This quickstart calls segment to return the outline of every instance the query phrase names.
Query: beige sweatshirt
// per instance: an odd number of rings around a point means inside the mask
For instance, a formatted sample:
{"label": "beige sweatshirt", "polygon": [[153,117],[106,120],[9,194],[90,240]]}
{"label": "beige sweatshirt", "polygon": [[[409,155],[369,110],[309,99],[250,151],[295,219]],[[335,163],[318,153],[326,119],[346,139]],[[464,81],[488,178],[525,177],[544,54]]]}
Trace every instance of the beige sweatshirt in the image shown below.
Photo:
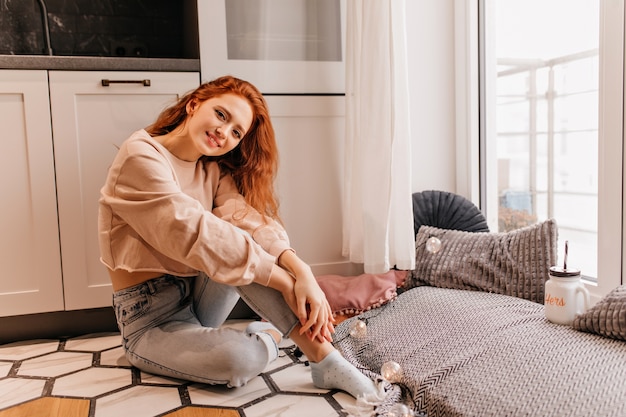
{"label": "beige sweatshirt", "polygon": [[268,284],[271,269],[277,258],[284,250],[291,249],[287,235],[282,226],[272,219],[263,216],[245,203],[231,176],[222,174],[216,162],[189,162],[178,159],[144,130],[139,130],[123,143],[109,170],[99,203],[99,239],[102,262],[112,270],[121,269],[131,272],[140,271],[155,271],[180,276],[195,276],[200,270],[216,281],[237,286],[257,282],[264,285]]}

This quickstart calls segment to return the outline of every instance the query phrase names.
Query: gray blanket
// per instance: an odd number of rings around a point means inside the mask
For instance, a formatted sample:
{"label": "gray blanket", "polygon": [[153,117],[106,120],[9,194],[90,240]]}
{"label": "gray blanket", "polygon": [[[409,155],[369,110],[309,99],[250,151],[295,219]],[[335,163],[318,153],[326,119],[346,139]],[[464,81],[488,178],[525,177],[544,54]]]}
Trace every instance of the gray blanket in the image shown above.
{"label": "gray blanket", "polygon": [[[543,305],[510,296],[483,292],[429,287],[417,287],[402,294],[393,302],[345,321],[336,328],[335,344],[348,360],[371,376],[377,376],[384,362],[392,360],[400,364],[404,374],[402,380],[389,393],[388,399],[403,402],[415,411],[432,417],[445,416],[491,416],[495,417],[548,416],[626,416],[626,342],[609,339],[577,331],[570,327],[552,324],[544,318]],[[367,336],[359,338],[350,336],[351,324],[355,319],[367,322]],[[377,409],[377,415],[386,415],[390,404],[389,400]]]}

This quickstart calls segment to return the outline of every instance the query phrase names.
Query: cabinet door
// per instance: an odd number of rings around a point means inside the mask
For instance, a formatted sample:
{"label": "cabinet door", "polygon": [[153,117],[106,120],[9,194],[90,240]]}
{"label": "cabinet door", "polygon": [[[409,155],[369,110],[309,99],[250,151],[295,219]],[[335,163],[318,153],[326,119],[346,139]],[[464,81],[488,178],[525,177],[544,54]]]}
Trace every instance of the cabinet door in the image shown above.
{"label": "cabinet door", "polygon": [[99,192],[104,182],[108,168],[120,145],[132,132],[145,127],[154,121],[161,110],[174,102],[182,94],[198,86],[199,73],[50,71],[49,80],[57,182],[59,218],[65,301],[66,310],[111,306],[111,285],[105,268],[99,261],[100,254],[97,233],[97,219]]}
{"label": "cabinet door", "polygon": [[230,0],[197,0],[199,40],[202,80],[207,81],[224,74],[231,74],[252,82],[264,94],[344,93],[345,89],[344,75],[346,0]]}
{"label": "cabinet door", "polygon": [[0,218],[0,262],[2,269],[0,280],[0,316],[7,316],[63,310],[63,298],[55,188],[52,138],[50,122],[47,71],[0,70],[0,119],[2,147],[0,154],[0,187],[3,199],[2,214]]}
{"label": "cabinet door", "polygon": [[303,260],[310,264],[315,274],[341,274],[348,275],[363,272],[342,255],[342,200],[344,185],[344,170],[345,97],[341,96],[267,96],[267,101],[276,133],[280,156],[280,166],[277,178],[277,189],[281,206],[281,215],[290,238],[291,243]]}

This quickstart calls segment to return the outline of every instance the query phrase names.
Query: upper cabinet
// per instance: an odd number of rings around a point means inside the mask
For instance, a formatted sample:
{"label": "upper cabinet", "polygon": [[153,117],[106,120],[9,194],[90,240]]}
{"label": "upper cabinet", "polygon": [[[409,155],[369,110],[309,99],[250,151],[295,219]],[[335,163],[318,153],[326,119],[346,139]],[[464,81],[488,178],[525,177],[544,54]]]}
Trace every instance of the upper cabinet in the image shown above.
{"label": "upper cabinet", "polygon": [[183,94],[199,85],[199,73],[50,71],[50,96],[55,155],[59,218],[65,298],[65,309],[69,310],[107,306],[111,305],[111,286],[105,267],[100,263],[97,230],[98,202],[100,189],[104,183],[107,171],[120,145],[132,132],[146,127],[154,121],[161,110],[173,103]]}
{"label": "upper cabinet", "polygon": [[105,267],[100,263],[97,230],[97,219],[99,192],[118,147],[131,133],[152,123],[162,109],[176,101],[180,95],[199,86],[198,72],[124,72],[17,70],[0,70],[0,122],[3,127],[3,151],[0,155],[0,179],[5,203],[0,221],[0,257],[4,270],[0,283],[0,316],[6,316],[110,306],[112,290]]}
{"label": "upper cabinet", "polygon": [[224,74],[232,74],[253,83],[265,94],[343,94],[345,90],[345,0],[198,0],[197,7],[202,81],[208,81]]}
{"label": "upper cabinet", "polygon": [[2,141],[3,149],[0,153],[0,186],[4,200],[0,222],[0,258],[4,273],[0,279],[0,316],[63,310],[63,297],[55,187],[55,182],[47,71],[0,70],[0,124],[2,128]]}

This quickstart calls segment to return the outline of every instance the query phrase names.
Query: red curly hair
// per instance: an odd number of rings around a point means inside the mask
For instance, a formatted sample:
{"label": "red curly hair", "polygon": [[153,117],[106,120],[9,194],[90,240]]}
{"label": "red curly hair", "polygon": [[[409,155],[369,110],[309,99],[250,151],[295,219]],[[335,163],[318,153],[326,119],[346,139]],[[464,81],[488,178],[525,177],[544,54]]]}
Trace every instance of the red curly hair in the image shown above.
{"label": "red curly hair", "polygon": [[265,99],[255,86],[248,82],[231,76],[223,76],[212,81],[204,83],[194,90],[181,97],[178,102],[163,111],[152,125],[145,129],[151,136],[160,136],[169,133],[187,120],[186,105],[193,100],[200,102],[226,94],[236,94],[247,100],[251,105],[253,113],[253,120],[250,128],[237,147],[225,155],[218,157],[212,157],[202,156],[203,159],[217,161],[221,169],[230,173],[233,177],[240,193],[244,196],[247,203],[261,213],[279,221],[278,202],[274,188],[274,183],[278,167],[278,153],[274,131]]}

